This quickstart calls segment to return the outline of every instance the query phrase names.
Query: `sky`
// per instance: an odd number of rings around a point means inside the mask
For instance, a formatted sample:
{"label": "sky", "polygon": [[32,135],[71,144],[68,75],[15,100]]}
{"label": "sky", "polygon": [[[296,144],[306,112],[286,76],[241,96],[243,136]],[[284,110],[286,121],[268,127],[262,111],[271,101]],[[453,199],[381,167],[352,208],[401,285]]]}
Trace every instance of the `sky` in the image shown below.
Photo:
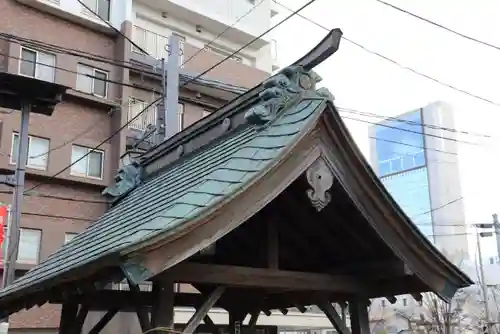
{"label": "sky", "polygon": [[[467,225],[491,221],[491,213],[500,212],[500,134],[498,130],[500,119],[500,24],[498,17],[500,2],[492,0],[445,0],[435,1],[425,0],[385,1],[469,36],[499,46],[495,49],[460,37],[373,0],[318,0],[300,13],[304,16],[329,29],[340,28],[346,38],[341,41],[339,51],[315,69],[324,79],[320,85],[328,87],[335,97],[335,104],[339,107],[374,113],[385,116],[395,116],[424,106],[438,100],[446,102],[454,108],[456,130],[480,134],[476,135],[460,134],[458,152],[464,204]],[[300,17],[296,16],[273,31],[278,44],[278,58],[281,65],[290,64],[306,53],[324,37],[327,31]],[[360,121],[344,119],[361,151],[367,156],[369,147],[368,124]],[[489,103],[413,73],[402,67],[407,67],[452,86],[493,102]],[[497,255],[495,237],[483,239],[483,254],[490,256]],[[276,0],[293,9],[299,9],[307,0]],[[274,18],[278,21],[291,12],[275,4],[280,14]],[[476,252],[475,234],[468,236],[471,254]],[[380,120],[341,112],[341,115],[376,122]],[[376,56],[366,50],[381,54],[397,62],[400,66]],[[365,48],[360,48],[345,39],[352,40]]]}

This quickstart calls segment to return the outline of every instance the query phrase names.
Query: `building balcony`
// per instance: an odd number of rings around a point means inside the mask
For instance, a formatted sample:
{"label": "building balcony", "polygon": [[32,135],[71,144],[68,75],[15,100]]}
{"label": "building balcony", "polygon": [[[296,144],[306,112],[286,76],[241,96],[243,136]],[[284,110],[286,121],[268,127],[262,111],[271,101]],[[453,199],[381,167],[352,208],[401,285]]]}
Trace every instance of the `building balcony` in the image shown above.
{"label": "building balcony", "polygon": [[122,23],[129,18],[131,11],[131,6],[132,0],[82,0],[92,11],[98,13],[98,17],[90,12],[76,0],[17,0],[18,2],[62,18],[67,20],[110,35],[115,35],[116,31],[110,27],[105,21],[109,22],[114,27],[120,30]]}
{"label": "building balcony", "polygon": [[[249,0],[213,0],[209,1],[189,0],[148,0],[147,6],[161,12],[163,17],[174,17],[207,30],[214,32],[224,31],[228,27],[232,27],[224,33],[224,37],[238,44],[245,44],[251,41],[269,28],[271,24],[271,1],[265,1],[248,13],[255,5]],[[258,49],[270,43],[268,37],[264,36],[253,43],[254,48]],[[145,0],[137,1],[145,4]]]}
{"label": "building balcony", "polygon": [[141,132],[146,131],[149,125],[155,125],[157,118],[157,108],[149,108],[146,112],[141,112],[147,107],[149,103],[141,100],[135,99],[130,99],[129,104],[128,113],[128,117],[127,121],[131,120],[138,115],[138,117],[128,124],[129,129],[135,130]]}
{"label": "building balcony", "polygon": [[[251,88],[269,76],[269,73],[248,64],[251,61],[243,55],[234,55],[228,60],[223,62],[207,73],[203,77],[208,79],[220,81],[229,84],[247,88]],[[186,73],[190,73],[196,75],[215,65],[232,53],[224,51],[212,46],[206,47],[202,50],[186,42],[181,37],[181,47],[180,64],[187,63],[182,67]],[[135,25],[132,32],[132,40],[140,47],[150,55],[156,59],[167,58],[168,54],[165,47],[168,43],[168,37]],[[144,62],[144,56],[136,47],[132,46],[132,60],[140,62]]]}

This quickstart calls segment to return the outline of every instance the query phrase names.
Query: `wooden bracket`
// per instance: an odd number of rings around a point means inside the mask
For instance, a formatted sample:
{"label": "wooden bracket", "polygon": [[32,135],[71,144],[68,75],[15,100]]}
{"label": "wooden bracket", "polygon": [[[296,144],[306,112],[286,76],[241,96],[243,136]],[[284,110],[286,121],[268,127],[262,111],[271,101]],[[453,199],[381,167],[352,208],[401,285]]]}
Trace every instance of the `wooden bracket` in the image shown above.
{"label": "wooden bracket", "polygon": [[222,295],[226,288],[222,286],[219,286],[210,294],[203,304],[196,311],[190,319],[187,324],[182,333],[189,334],[194,333],[195,330],[208,313],[210,309],[214,306],[217,301]]}
{"label": "wooden bracket", "polygon": [[107,312],[93,327],[89,332],[89,334],[99,334],[104,328],[118,312],[118,309],[112,309]]}
{"label": "wooden bracket", "polygon": [[345,322],[335,309],[331,303],[326,300],[321,300],[317,305],[324,313],[339,334],[351,334]]}

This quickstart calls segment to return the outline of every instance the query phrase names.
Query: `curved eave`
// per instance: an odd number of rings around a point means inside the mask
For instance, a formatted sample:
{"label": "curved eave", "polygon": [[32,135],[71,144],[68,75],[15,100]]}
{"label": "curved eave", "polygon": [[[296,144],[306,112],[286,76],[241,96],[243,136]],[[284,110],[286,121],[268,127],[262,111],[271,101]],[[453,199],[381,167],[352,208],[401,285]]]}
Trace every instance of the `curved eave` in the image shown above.
{"label": "curved eave", "polygon": [[[371,225],[379,235],[408,266],[411,271],[416,275],[434,292],[444,299],[449,300],[458,289],[474,284],[472,280],[447,259],[442,253],[438,251],[418,229],[418,228],[402,210],[387,191],[366,160],[352,138],[333,104],[329,103],[329,111],[324,114],[325,126],[329,137],[335,147],[335,151],[343,169],[350,171],[350,184],[343,184],[351,195],[356,194],[364,199],[362,204],[359,200],[356,204]],[[357,184],[359,189],[354,189],[353,184]],[[372,219],[376,215],[380,219]]]}

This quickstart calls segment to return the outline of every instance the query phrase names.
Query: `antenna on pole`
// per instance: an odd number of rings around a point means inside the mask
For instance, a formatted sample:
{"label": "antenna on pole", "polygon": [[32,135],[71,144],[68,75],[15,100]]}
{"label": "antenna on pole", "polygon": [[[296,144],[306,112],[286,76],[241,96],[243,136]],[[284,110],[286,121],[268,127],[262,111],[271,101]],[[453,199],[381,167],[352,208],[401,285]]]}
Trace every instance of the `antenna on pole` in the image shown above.
{"label": "antenna on pole", "polygon": [[179,61],[183,52],[180,47],[180,37],[173,32],[168,39],[168,44],[164,46],[168,54],[168,59],[162,58],[161,61],[162,83],[162,101],[159,105],[157,116],[157,123],[158,133],[157,144],[171,137],[181,130],[178,125],[178,118],[179,82],[179,69],[181,65]]}

